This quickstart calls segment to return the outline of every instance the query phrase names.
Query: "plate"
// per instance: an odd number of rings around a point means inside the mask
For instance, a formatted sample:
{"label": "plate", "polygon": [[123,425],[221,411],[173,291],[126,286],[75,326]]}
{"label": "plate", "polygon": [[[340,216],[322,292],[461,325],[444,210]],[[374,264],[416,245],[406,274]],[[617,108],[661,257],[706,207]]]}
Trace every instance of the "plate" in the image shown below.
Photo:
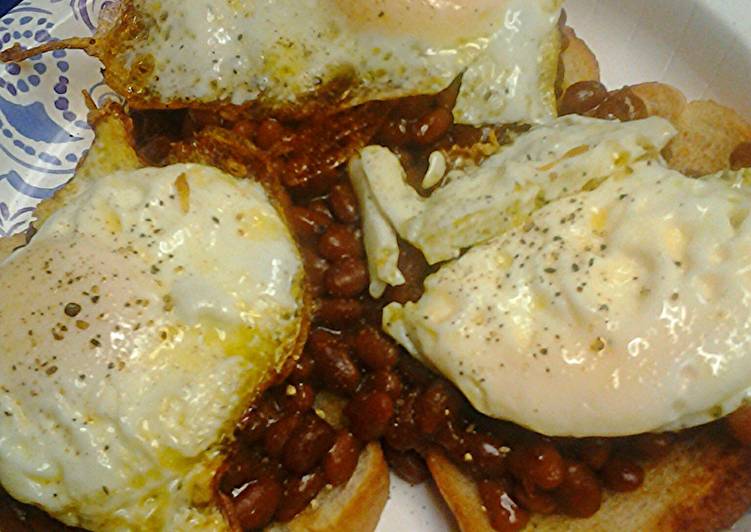
{"label": "plate", "polygon": [[[605,83],[610,87],[643,81],[665,81],[682,89],[691,98],[713,98],[751,117],[751,30],[751,18],[746,16],[748,0],[570,0],[566,3],[570,23],[592,47],[600,60]],[[22,231],[32,219],[34,208],[39,201],[50,196],[71,178],[78,162],[85,154],[93,138],[93,133],[85,121],[87,111],[80,91],[87,90],[99,104],[115,96],[102,82],[98,62],[79,51],[59,51],[35,57],[22,65],[0,65],[0,237]],[[25,0],[0,20],[0,47],[16,41],[28,46],[70,36],[85,36],[94,33],[98,13],[112,0]],[[442,532],[455,531],[455,526],[442,500],[431,486],[412,487],[392,475],[391,495],[377,532],[402,530]],[[751,531],[750,514],[733,528],[739,531]]]}

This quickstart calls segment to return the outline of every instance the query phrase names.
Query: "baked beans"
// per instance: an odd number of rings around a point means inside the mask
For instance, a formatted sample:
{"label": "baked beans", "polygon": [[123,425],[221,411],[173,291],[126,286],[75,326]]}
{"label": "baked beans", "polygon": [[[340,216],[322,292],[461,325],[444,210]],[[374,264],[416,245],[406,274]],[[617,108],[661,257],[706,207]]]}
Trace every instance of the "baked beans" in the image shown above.
{"label": "baked beans", "polygon": [[514,532],[523,529],[529,521],[529,516],[525,510],[518,506],[505,487],[501,482],[490,480],[481,480],[478,484],[478,488],[482,502],[488,514],[489,519],[494,529],[503,532]]}
{"label": "baked beans", "polygon": [[565,472],[563,481],[556,492],[559,504],[565,513],[574,517],[585,518],[594,515],[601,506],[602,496],[602,489],[599,481],[592,471],[582,463],[571,460],[565,460]]}
{"label": "baked beans", "polygon": [[266,431],[264,437],[264,449],[268,455],[276,458],[280,458],[284,452],[285,446],[300,423],[301,417],[299,413],[293,413],[272,424]]}
{"label": "baked beans", "polygon": [[321,236],[318,242],[318,251],[322,257],[331,261],[335,261],[343,259],[346,257],[364,257],[364,249],[356,231],[348,226],[337,224],[331,224]]}
{"label": "baked beans", "polygon": [[602,476],[605,486],[614,491],[621,492],[626,492],[635,490],[642,485],[644,478],[644,472],[641,466],[630,460],[625,458],[616,456],[608,460],[604,465],[602,469]]}
{"label": "baked beans", "polygon": [[[498,530],[520,530],[529,521],[529,512],[543,514],[559,512],[580,518],[592,515],[600,506],[604,490],[626,491],[638,488],[644,480],[644,466],[670,452],[675,434],[647,434],[629,438],[545,438],[508,423],[487,418],[475,411],[452,385],[409,356],[380,329],[382,306],[393,301],[404,303],[421,298],[424,280],[431,270],[420,251],[400,241],[399,267],[407,281],[399,287],[388,287],[381,301],[372,301],[367,294],[368,272],[362,239],[358,201],[335,153],[322,151],[321,161],[311,161],[310,149],[299,151],[294,137],[313,137],[343,120],[334,116],[327,124],[310,128],[273,119],[260,121],[186,112],[179,123],[148,129],[140,146],[150,159],[164,160],[181,127],[185,135],[207,126],[232,128],[233,133],[284,159],[278,173],[295,203],[287,211],[288,220],[301,246],[309,285],[315,299],[313,325],[302,356],[284,367],[277,385],[271,388],[246,412],[236,431],[237,443],[220,477],[219,490],[231,497],[240,525],[248,529],[266,526],[271,520],[288,521],[307,506],[327,483],[340,487],[353,476],[364,443],[380,438],[390,467],[409,482],[418,483],[430,477],[422,457],[427,449],[438,447],[475,480],[492,526]],[[437,95],[406,98],[382,108],[377,127],[361,135],[363,145],[372,139],[393,149],[405,169],[408,181],[423,197],[431,192],[420,187],[432,150],[471,145],[494,136],[504,143],[524,127],[480,128],[454,124],[452,111],[459,91],[459,80]],[[559,98],[559,114],[579,114],[609,119],[632,120],[646,117],[646,104],[628,88],[609,92],[599,81],[583,81],[570,86]],[[344,427],[333,427],[313,411],[317,390],[329,390],[347,398]],[[748,406],[726,419],[728,430],[740,441],[751,445],[751,415]],[[751,167],[751,142],[738,145],[729,159],[732,168]]]}
{"label": "baked beans", "polygon": [[633,437],[630,441],[637,455],[650,459],[655,460],[663,457],[670,453],[676,438],[674,434],[670,433],[663,433],[653,434],[644,434]]}
{"label": "baked beans", "polygon": [[350,421],[350,428],[354,435],[363,441],[371,441],[380,438],[386,430],[394,411],[394,402],[387,392],[374,390],[372,391],[365,391],[354,396],[345,409],[345,413]]}
{"label": "baked beans", "polygon": [[334,215],[341,223],[348,224],[355,224],[359,219],[359,215],[357,199],[351,186],[348,181],[342,181],[333,187],[328,198],[328,203]]}
{"label": "baked beans", "polygon": [[334,297],[350,298],[355,297],[362,293],[368,287],[369,277],[367,266],[364,260],[354,257],[345,257],[340,260],[336,261],[328,270],[325,275],[325,285],[328,293]]}
{"label": "baked beans", "polygon": [[308,506],[308,505],[316,496],[326,484],[326,479],[322,470],[319,469],[300,477],[292,476],[288,477],[284,483],[283,494],[278,508],[275,514],[275,518],[282,522],[288,522]]}
{"label": "baked beans", "polygon": [[350,356],[347,344],[339,337],[322,329],[316,329],[311,332],[308,346],[315,361],[317,376],[331,389],[340,393],[350,394],[355,392],[361,379],[361,372]]}
{"label": "baked beans", "polygon": [[387,445],[383,449],[385,457],[390,468],[402,479],[413,485],[419,484],[427,480],[430,474],[424,460],[420,454],[413,450],[405,451],[399,451]]}
{"label": "baked beans", "polygon": [[354,346],[355,352],[360,360],[370,369],[375,370],[379,370],[392,367],[396,364],[399,354],[398,348],[394,341],[385,336],[379,329],[373,326],[365,326],[358,330],[354,338]]}
{"label": "baked beans", "polygon": [[287,441],[284,447],[282,463],[288,471],[299,474],[306,473],[318,464],[336,440],[336,434],[333,428],[316,414],[311,413],[304,415]]}
{"label": "baked beans", "polygon": [[544,490],[551,490],[557,488],[563,483],[566,472],[563,458],[552,443],[545,441],[539,441],[520,447],[512,452],[509,458],[509,466],[512,473],[520,480],[536,486]]}
{"label": "baked beans", "polygon": [[577,454],[579,459],[593,470],[598,471],[604,466],[611,454],[612,450],[612,444],[611,440],[603,438],[588,438],[580,441],[577,446]]}
{"label": "baked beans", "polygon": [[362,317],[365,310],[362,302],[356,299],[346,298],[327,298],[319,301],[317,305],[315,316],[315,322],[322,325],[340,329],[344,329],[357,323]]}
{"label": "baked beans", "polygon": [[334,486],[337,486],[347,482],[356,469],[360,451],[360,445],[357,439],[347,430],[341,430],[337,435],[334,443],[326,455],[323,464],[325,475],[328,482]]}
{"label": "baked beans", "polygon": [[279,505],[282,495],[282,486],[275,478],[265,477],[247,484],[238,495],[233,498],[237,518],[243,529],[254,529],[263,527],[270,523]]}

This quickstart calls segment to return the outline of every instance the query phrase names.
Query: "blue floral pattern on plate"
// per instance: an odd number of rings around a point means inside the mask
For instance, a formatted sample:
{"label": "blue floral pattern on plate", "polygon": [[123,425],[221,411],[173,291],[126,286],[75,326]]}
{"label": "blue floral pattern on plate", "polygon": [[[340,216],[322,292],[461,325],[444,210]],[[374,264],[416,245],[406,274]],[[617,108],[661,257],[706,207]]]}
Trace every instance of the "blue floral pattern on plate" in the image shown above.
{"label": "blue floral pattern on plate", "polygon": [[[0,237],[22,231],[32,219],[34,208],[39,201],[49,197],[71,178],[79,161],[85,154],[93,138],[93,133],[86,121],[87,111],[82,94],[86,89],[99,104],[114,94],[103,84],[99,62],[80,51],[60,50],[36,56],[22,63],[0,64]],[[98,14],[112,0],[25,0],[0,19],[0,46],[4,48],[18,42],[25,48],[66,37],[91,35],[95,30]]]}

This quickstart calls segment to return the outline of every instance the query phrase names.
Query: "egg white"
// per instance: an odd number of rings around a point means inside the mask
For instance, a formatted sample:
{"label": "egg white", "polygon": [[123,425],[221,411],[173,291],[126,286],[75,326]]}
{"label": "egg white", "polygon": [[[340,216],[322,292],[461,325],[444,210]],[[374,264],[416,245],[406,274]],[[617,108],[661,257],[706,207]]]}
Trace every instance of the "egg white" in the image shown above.
{"label": "egg white", "polygon": [[213,168],[195,165],[177,165],[116,173],[85,182],[46,220],[30,243],[0,264],[0,483],[15,499],[38,506],[65,523],[95,530],[219,530],[227,527],[212,500],[211,481],[239,416],[262,382],[290,355],[302,328],[302,264],[293,238],[262,187],[251,180],[237,180]]}
{"label": "egg white", "polygon": [[[641,160],[657,161],[660,152],[675,135],[675,129],[665,119],[653,118],[625,124],[576,116],[566,116],[534,128],[509,145],[500,147],[479,165],[459,161],[441,180],[442,184],[427,198],[422,197],[406,182],[406,174],[397,156],[382,146],[367,146],[349,164],[350,177],[356,192],[366,188],[367,194],[357,193],[363,209],[363,229],[369,258],[390,252],[375,249],[390,249],[391,242],[371,236],[378,232],[385,235],[385,230],[372,228],[373,212],[385,217],[399,236],[421,250],[430,264],[458,257],[462,250],[493,237],[518,224],[545,203],[597,185],[606,178],[632,173],[631,164]],[[374,271],[375,277],[389,284],[398,284],[398,275],[386,271]]]}
{"label": "egg white", "polygon": [[480,412],[553,436],[619,436],[695,426],[728,414],[751,395],[751,344],[751,191],[747,171],[693,180],[667,168],[659,153],[676,132],[666,121],[656,118],[624,124],[583,118],[566,117],[530,131],[477,166],[455,170],[427,201],[408,190],[401,169],[385,148],[367,148],[360,154],[361,176],[369,183],[373,204],[399,235],[418,245],[432,262],[453,258],[425,281],[425,293],[417,303],[391,304],[384,309],[383,328],[415,356],[453,381]]}
{"label": "egg white", "polygon": [[123,41],[129,30],[118,24],[100,54],[114,77],[111,81],[128,85],[128,93],[164,104],[228,101],[238,105],[256,100],[268,107],[303,107],[321,95],[343,100],[346,105],[418,94],[435,94],[447,86],[461,73],[464,77],[454,113],[460,123],[539,122],[555,115],[554,85],[560,41],[557,25],[561,0],[431,0],[356,2],[340,0],[275,0],[256,2],[194,0],[186,10],[180,0],[134,0],[124,3],[123,22],[141,25],[131,40]]}

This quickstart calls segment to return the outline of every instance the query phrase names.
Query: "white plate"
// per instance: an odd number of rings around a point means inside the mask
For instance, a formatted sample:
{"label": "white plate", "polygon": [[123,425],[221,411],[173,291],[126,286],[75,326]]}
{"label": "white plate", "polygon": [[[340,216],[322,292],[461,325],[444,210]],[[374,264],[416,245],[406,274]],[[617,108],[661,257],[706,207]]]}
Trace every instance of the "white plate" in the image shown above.
{"label": "white plate", "polygon": [[[568,0],[569,23],[588,41],[600,59],[604,80],[611,88],[634,82],[658,80],[674,84],[685,91],[690,98],[713,98],[751,117],[751,17],[747,16],[749,0]],[[83,89],[89,90],[97,101],[113,95],[102,85],[98,62],[77,51],[60,52],[36,58],[22,65],[0,65],[0,236],[24,230],[32,215],[33,207],[67,181],[92,140],[92,132],[85,122],[86,110],[80,94]],[[99,10],[111,0],[25,0],[9,14],[0,18],[0,47],[11,41],[31,45],[55,38],[92,34]],[[439,496],[428,486],[412,488],[394,477],[390,499],[378,528],[379,532],[428,530],[438,532],[456,530]],[[751,531],[750,517],[735,526],[736,530]]]}

